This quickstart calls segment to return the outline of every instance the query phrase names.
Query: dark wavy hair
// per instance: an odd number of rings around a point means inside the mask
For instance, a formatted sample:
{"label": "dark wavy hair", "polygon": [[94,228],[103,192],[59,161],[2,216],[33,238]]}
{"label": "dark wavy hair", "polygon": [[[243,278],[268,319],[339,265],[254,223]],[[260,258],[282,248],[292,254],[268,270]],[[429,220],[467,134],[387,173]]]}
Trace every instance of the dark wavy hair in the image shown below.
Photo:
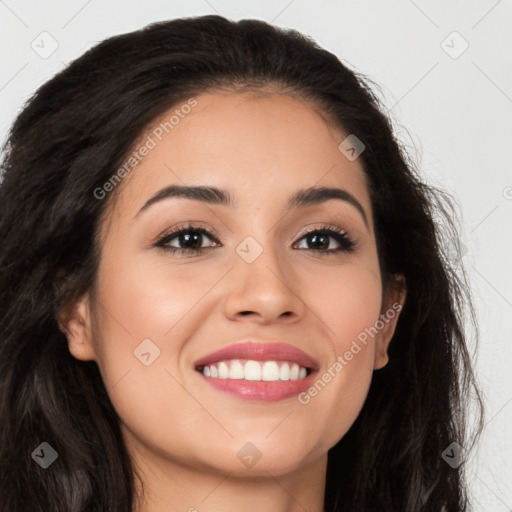
{"label": "dark wavy hair", "polygon": [[[95,361],[78,361],[69,352],[66,337],[58,326],[59,311],[93,286],[100,258],[99,226],[122,185],[101,202],[93,195],[119,168],[149,125],[185,98],[220,88],[237,92],[272,87],[279,92],[299,95],[343,132],[354,134],[366,145],[360,157],[371,197],[379,261],[384,284],[396,273],[406,277],[407,299],[389,349],[389,364],[374,373],[365,404],[347,434],[328,452],[325,498],[325,512],[464,512],[469,502],[464,470],[467,454],[482,432],[484,407],[472,365],[466,328],[473,325],[476,342],[479,331],[467,279],[459,258],[456,209],[449,194],[424,183],[405,147],[394,134],[393,124],[366,77],[348,68],[337,57],[297,31],[281,29],[259,20],[232,21],[220,16],[204,16],[154,23],[140,30],[109,38],[93,47],[37,90],[14,122],[2,153],[0,199],[0,502],[2,512],[132,512],[136,474],[122,439],[118,417],[109,399]],[[58,451],[58,459],[45,471],[30,456],[43,440]],[[454,441],[463,447],[460,464],[448,464],[442,454]],[[478,413],[475,431],[468,435],[470,397],[475,396]]]}

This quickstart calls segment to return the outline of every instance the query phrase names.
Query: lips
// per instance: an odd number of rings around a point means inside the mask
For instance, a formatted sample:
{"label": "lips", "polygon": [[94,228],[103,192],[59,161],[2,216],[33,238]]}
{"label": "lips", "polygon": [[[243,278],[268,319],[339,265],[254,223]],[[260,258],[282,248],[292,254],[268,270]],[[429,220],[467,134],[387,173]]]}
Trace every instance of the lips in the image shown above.
{"label": "lips", "polygon": [[239,342],[228,346],[205,356],[195,362],[195,366],[196,370],[201,371],[203,367],[209,365],[222,361],[233,359],[243,359],[259,361],[273,360],[288,361],[295,363],[312,371],[317,371],[319,368],[319,364],[312,356],[292,345],[278,341],[270,343],[254,339]]}

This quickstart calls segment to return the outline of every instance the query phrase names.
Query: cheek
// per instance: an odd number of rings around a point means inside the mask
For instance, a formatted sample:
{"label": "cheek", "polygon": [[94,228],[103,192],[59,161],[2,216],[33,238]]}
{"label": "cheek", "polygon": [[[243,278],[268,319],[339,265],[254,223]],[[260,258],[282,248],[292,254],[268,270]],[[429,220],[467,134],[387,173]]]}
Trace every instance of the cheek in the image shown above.
{"label": "cheek", "polygon": [[[127,258],[120,254],[110,257],[110,261],[115,261],[115,265],[105,264],[100,273],[98,290],[105,312],[111,313],[110,319],[107,315],[105,329],[101,332],[106,334],[111,328],[125,337],[129,333],[132,342],[147,338],[158,340],[168,339],[176,326],[184,320],[188,312],[200,301],[206,290],[212,289],[219,277],[207,271],[201,271],[197,266],[194,270],[183,265],[169,264],[164,257],[156,261],[152,258]],[[109,338],[114,340],[117,336],[112,334]]]}
{"label": "cheek", "polygon": [[326,335],[330,338],[337,353],[342,353],[350,347],[350,342],[366,329],[374,324],[380,314],[382,290],[377,260],[369,262],[362,260],[355,261],[345,265],[335,271],[331,268],[324,271],[317,271],[304,281],[306,284],[301,293],[307,304],[322,321],[326,330]]}
{"label": "cheek", "polygon": [[[112,390],[111,400],[121,415],[140,415],[140,411],[158,411],[157,417],[171,417],[173,412],[180,409],[179,401],[184,392],[170,374],[182,381],[181,369],[176,365],[181,353],[197,323],[195,306],[200,302],[206,291],[212,288],[218,280],[218,272],[192,270],[192,265],[171,265],[163,258],[157,262],[149,258],[125,257],[123,251],[116,251],[103,260],[99,270],[95,316],[95,348],[100,369],[107,391]],[[173,408],[165,409],[172,402]]]}
{"label": "cheek", "polygon": [[334,280],[331,274],[322,277],[322,273],[317,273],[314,287],[304,292],[308,298],[308,306],[322,319],[325,334],[322,343],[329,339],[329,357],[312,386],[299,398],[299,402],[304,408],[305,413],[313,417],[320,418],[332,427],[326,434],[322,442],[324,449],[332,446],[346,433],[357,417],[365,401],[373,375],[374,355],[374,344],[371,329],[379,318],[382,291],[377,262],[370,267],[357,264],[339,270]]}
{"label": "cheek", "polygon": [[[187,435],[186,426],[203,423],[204,415],[199,407],[190,408],[191,398],[178,383],[183,381],[183,376],[176,367],[176,362],[187,339],[187,314],[204,294],[204,287],[212,285],[197,279],[187,279],[179,270],[139,264],[138,260],[125,258],[120,253],[110,258],[117,263],[111,266],[107,263],[100,269],[98,283],[98,306],[95,310],[96,349],[98,363],[104,384],[113,406],[124,425],[137,437],[151,443],[158,439],[153,449],[165,446],[171,453],[180,454],[182,441]],[[186,410],[186,421],[170,421],[182,412]],[[183,453],[184,461],[189,454]],[[163,279],[167,275],[170,281]],[[169,438],[170,430],[174,434]]]}

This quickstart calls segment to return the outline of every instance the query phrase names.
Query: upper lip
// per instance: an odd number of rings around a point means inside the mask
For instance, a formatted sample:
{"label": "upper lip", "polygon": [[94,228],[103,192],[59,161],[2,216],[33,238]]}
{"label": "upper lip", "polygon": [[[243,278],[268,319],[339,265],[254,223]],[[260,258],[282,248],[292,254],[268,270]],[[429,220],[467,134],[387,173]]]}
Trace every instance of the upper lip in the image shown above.
{"label": "upper lip", "polygon": [[318,370],[319,366],[318,362],[312,356],[292,345],[278,341],[269,343],[253,338],[249,340],[244,340],[227,346],[203,357],[195,362],[196,368],[208,365],[220,361],[233,359],[266,360],[277,360],[294,362],[306,368],[313,370]]}

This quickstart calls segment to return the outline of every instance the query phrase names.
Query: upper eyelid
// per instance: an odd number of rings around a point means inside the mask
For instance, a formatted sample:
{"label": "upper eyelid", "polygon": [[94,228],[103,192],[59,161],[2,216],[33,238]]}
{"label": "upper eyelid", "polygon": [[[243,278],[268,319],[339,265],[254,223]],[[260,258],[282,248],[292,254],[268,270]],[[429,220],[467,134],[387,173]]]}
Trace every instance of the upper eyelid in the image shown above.
{"label": "upper eyelid", "polygon": [[195,231],[203,229],[208,232],[205,236],[216,238],[217,240],[221,237],[216,233],[216,231],[211,228],[201,225],[196,226],[182,225],[184,226],[177,227],[166,231],[155,239],[155,243],[159,243],[160,241],[170,237],[174,238],[179,236],[180,232]]}

